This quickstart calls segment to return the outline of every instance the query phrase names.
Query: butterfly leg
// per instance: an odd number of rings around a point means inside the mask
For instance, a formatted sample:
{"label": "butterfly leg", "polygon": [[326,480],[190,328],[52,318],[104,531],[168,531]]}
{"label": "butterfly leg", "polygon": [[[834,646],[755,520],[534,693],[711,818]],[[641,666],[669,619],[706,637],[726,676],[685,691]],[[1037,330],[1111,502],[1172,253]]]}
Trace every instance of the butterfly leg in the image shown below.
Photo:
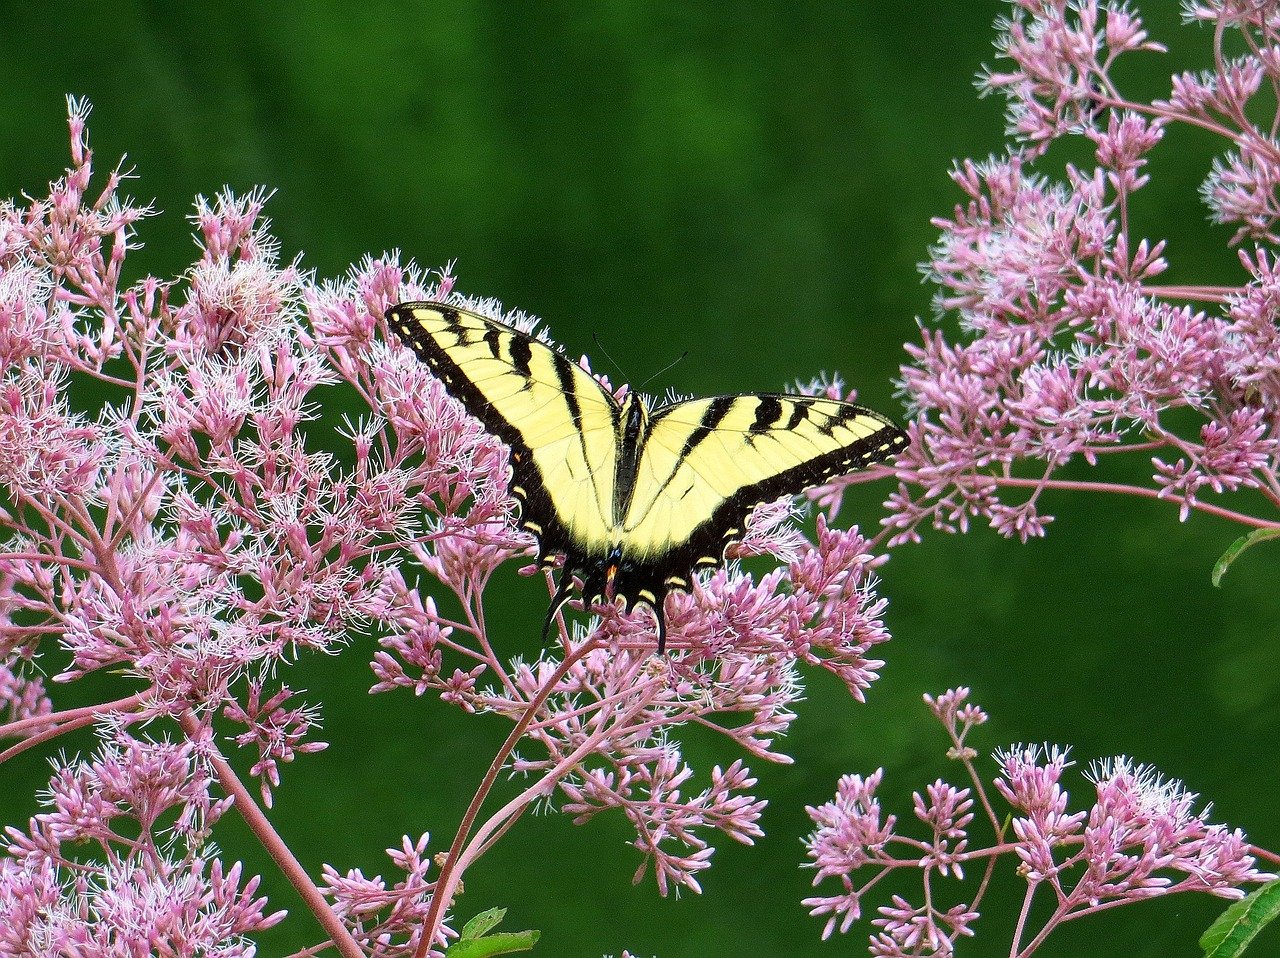
{"label": "butterfly leg", "polygon": [[664,610],[665,600],[665,595],[656,602],[650,605],[656,621],[656,629],[658,640],[657,652],[660,656],[665,654],[666,636],[666,627]]}
{"label": "butterfly leg", "polygon": [[556,590],[551,601],[542,632],[542,640],[545,646],[552,625],[557,614],[570,597],[570,592],[572,588],[574,570],[566,561],[557,584]]}

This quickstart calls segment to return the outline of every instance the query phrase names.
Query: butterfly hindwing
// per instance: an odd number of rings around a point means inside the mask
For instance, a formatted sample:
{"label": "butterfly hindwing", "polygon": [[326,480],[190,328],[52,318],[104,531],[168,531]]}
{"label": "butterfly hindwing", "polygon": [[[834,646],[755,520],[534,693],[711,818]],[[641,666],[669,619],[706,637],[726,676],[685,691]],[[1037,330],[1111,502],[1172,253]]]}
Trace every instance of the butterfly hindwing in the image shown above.
{"label": "butterfly hindwing", "polygon": [[592,377],[561,353],[522,331],[471,312],[436,303],[408,303],[392,308],[387,314],[393,330],[422,358],[468,411],[511,448],[512,477],[510,490],[521,504],[521,525],[538,537],[544,560],[552,553],[585,554],[607,548],[613,511],[619,406]]}

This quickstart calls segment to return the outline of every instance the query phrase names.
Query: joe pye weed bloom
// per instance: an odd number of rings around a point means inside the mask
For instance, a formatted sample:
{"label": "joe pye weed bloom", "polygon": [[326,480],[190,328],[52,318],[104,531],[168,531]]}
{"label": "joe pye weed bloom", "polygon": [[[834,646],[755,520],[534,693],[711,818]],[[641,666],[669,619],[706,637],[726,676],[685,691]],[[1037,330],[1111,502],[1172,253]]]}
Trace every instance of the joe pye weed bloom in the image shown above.
{"label": "joe pye weed bloom", "polygon": [[[327,936],[296,955],[439,956],[488,905],[462,896],[462,879],[530,808],[554,808],[583,823],[604,812],[625,818],[634,837],[636,880],[697,893],[718,836],[749,844],[762,834],[752,761],[791,761],[781,749],[807,669],[829,670],[859,702],[882,666],[875,648],[888,639],[875,574],[888,548],[916,539],[924,525],[963,530],[976,516],[1021,539],[1044,533],[1043,496],[1077,489],[1148,496],[1225,516],[1267,534],[1278,528],[1276,349],[1273,192],[1280,165],[1270,126],[1252,125],[1243,103],[1278,74],[1276,16],[1253,4],[1191,6],[1220,47],[1229,29],[1247,38],[1247,54],[1177,78],[1168,101],[1128,102],[1110,82],[1114,55],[1158,48],[1129,8],[1015,2],[999,48],[1012,65],[984,82],[1010,96],[1011,154],[955,171],[968,200],[945,220],[929,266],[942,313],[959,315],[960,335],[927,328],[903,370],[913,445],[896,463],[822,488],[813,538],[795,531],[789,502],[761,506],[730,558],[772,554],[780,567],[756,579],[733,563],[669,601],[670,654],[654,657],[650,615],[600,607],[588,628],[558,619],[550,647],[534,661],[508,656],[490,640],[483,595],[502,563],[529,565],[532,542],[513,527],[505,447],[481,430],[386,328],[385,310],[403,300],[447,300],[526,327],[533,319],[458,292],[451,271],[427,275],[394,254],[367,258],[340,281],[324,281],[282,256],[263,216],[264,192],[196,200],[197,261],[178,280],[127,279],[127,257],[150,210],[125,198],[126,170],[95,177],[82,102],[70,101],[71,165],[45,197],[0,206],[0,765],[35,747],[58,755],[36,817],[8,827],[0,870],[0,955],[254,954],[256,935],[285,919],[217,839],[225,816],[241,815]],[[825,920],[825,934],[850,930],[882,875],[907,869],[920,875],[920,896],[875,900],[870,951],[883,956],[950,954],[971,933],[992,871],[1007,859],[1028,887],[1011,954],[1030,955],[1060,923],[1155,895],[1194,890],[1230,897],[1266,877],[1241,832],[1213,824],[1181,785],[1125,757],[1090,765],[1091,802],[1072,804],[1062,778],[1072,764],[1064,747],[1015,745],[996,751],[992,783],[969,739],[986,717],[962,688],[928,700],[966,780],[927,785],[904,815],[880,807],[881,773],[845,776],[832,800],[809,810],[816,828],[806,843],[819,892],[804,905]],[[320,750],[321,707],[289,686],[289,666],[308,652],[342,653],[352,635],[376,635],[371,692],[435,696],[466,713],[502,716],[510,726],[460,823],[423,821],[447,836],[405,835],[375,878],[339,862],[309,875],[270,823],[273,794],[288,763]],[[1230,143],[1203,190],[1216,219],[1236,225],[1246,279],[1237,287],[1166,287],[1164,245],[1128,234],[1128,204],[1145,183],[1144,160],[1173,121],[1213,128]],[[900,483],[878,534],[835,528],[830,519],[846,484],[894,474]],[[1103,463],[1116,454],[1150,458],[1150,485],[1058,478],[1067,462]],[[1060,136],[1084,136],[1096,145],[1096,165],[1053,180],[1033,165]],[[114,675],[119,697],[80,709],[55,706],[58,687],[91,675]],[[723,737],[723,762],[701,771],[685,761],[679,735],[692,725]],[[100,744],[88,755],[59,754],[59,736],[93,725]],[[1040,895],[1054,903],[1047,919],[1030,908]]]}

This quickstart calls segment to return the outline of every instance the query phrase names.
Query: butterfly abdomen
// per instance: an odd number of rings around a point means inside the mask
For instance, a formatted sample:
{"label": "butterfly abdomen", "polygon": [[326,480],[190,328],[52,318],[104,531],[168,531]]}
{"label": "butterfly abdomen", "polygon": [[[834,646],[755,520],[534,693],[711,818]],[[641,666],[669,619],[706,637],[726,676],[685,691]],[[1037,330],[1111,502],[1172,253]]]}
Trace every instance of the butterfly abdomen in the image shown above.
{"label": "butterfly abdomen", "polygon": [[642,439],[648,420],[648,411],[644,402],[634,393],[629,393],[623,401],[621,421],[622,431],[618,438],[617,460],[612,508],[612,535],[616,544],[620,547],[623,523],[634,491],[639,460],[642,447]]}

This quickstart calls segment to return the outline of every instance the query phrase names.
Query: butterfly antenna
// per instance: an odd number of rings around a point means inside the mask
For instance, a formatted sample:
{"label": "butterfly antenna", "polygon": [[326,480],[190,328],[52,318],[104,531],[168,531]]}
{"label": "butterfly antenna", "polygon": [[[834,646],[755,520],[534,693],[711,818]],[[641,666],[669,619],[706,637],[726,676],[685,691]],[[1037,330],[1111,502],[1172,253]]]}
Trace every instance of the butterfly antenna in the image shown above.
{"label": "butterfly antenna", "polygon": [[643,383],[635,388],[641,389],[649,382],[667,372],[688,356],[687,350],[664,367],[648,377]]}
{"label": "butterfly antenna", "polygon": [[614,367],[622,378],[622,382],[629,382],[630,379],[617,361],[612,356],[602,342],[598,334],[593,333],[593,339],[597,346]]}

